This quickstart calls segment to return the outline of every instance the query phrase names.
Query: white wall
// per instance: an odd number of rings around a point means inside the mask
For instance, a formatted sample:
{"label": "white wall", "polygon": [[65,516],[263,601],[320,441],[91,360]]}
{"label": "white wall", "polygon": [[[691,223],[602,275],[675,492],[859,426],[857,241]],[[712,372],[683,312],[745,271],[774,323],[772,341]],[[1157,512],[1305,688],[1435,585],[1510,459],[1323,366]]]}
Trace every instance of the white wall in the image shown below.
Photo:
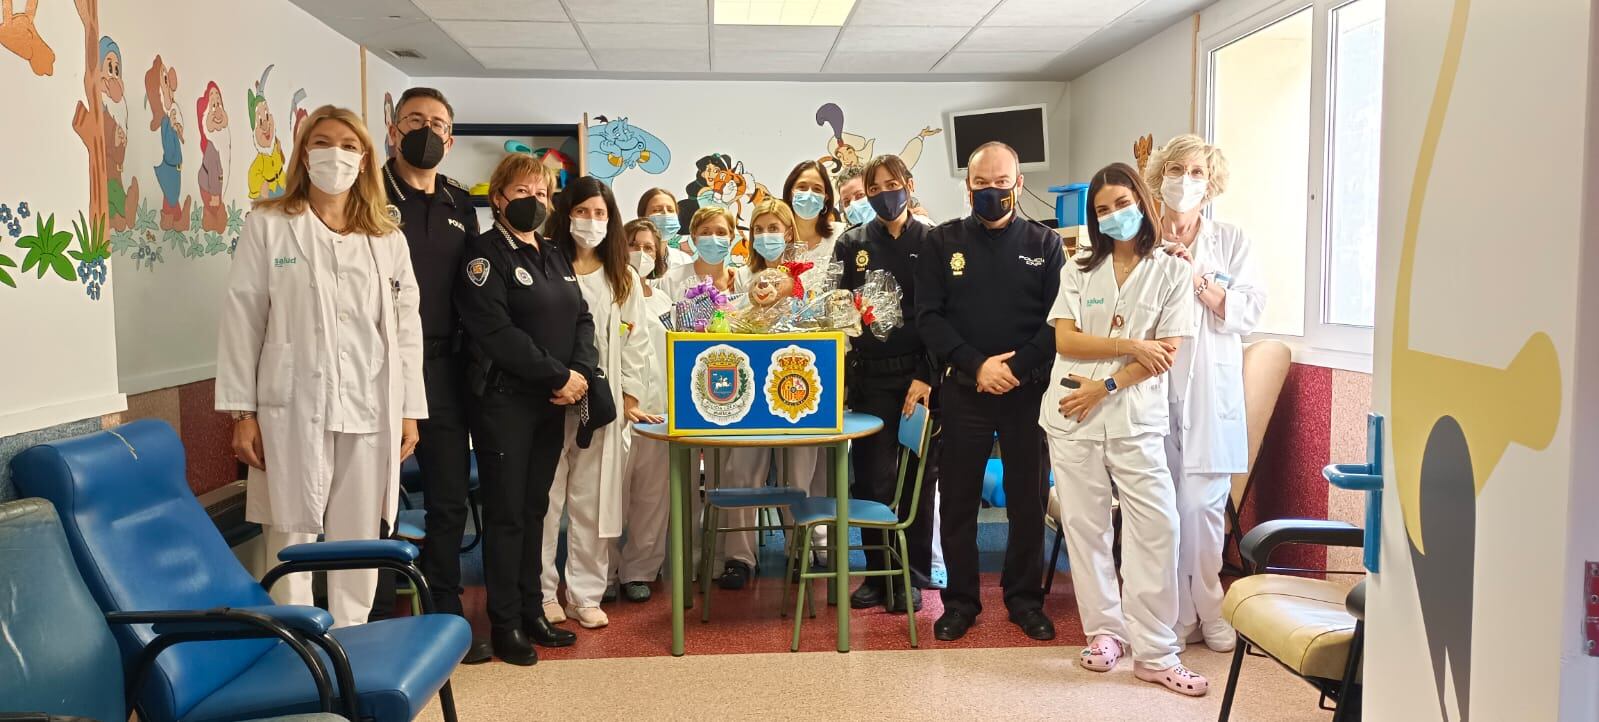
{"label": "white wall", "polygon": [[[441,88],[455,107],[458,123],[495,122],[572,123],[585,114],[628,118],[630,123],[663,139],[671,150],[671,164],[657,176],[634,167],[614,179],[613,187],[626,217],[632,218],[640,193],[653,186],[669,188],[681,199],[695,172],[695,161],[709,153],[726,153],[776,195],[793,164],[825,155],[830,130],[815,123],[817,107],[832,101],[844,109],[845,131],[876,139],[874,153],[897,153],[924,127],[942,128],[943,112],[1032,103],[1050,104],[1052,171],[1027,175],[1027,184],[1052,205],[1028,199],[1024,208],[1035,217],[1052,217],[1053,198],[1045,188],[1068,177],[1064,126],[1068,112],[1063,83],[820,83],[534,80],[420,78],[414,82]],[[926,139],[922,155],[914,170],[918,196],[936,218],[941,220],[965,214],[962,177],[952,175],[945,131]],[[486,181],[488,168],[452,156],[441,169],[467,184]]]}
{"label": "white wall", "polygon": [[362,110],[366,117],[368,130],[379,147],[379,152],[386,154],[386,137],[388,120],[385,116],[385,101],[397,101],[402,93],[412,84],[406,75],[371,52],[367,50],[364,106]]}
{"label": "white wall", "polygon": [[1153,134],[1156,145],[1192,129],[1190,118],[1193,93],[1191,85],[1192,21],[1187,19],[1070,82],[1070,174],[1075,182],[1087,182],[1094,172],[1112,162],[1134,163],[1133,142],[1142,135]]}

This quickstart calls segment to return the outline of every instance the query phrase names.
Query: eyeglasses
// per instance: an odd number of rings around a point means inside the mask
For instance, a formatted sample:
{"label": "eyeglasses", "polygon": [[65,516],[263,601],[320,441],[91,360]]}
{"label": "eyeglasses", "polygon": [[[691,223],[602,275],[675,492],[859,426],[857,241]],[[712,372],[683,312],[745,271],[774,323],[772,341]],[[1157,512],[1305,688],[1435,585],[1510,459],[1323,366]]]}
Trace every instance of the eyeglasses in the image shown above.
{"label": "eyeglasses", "polygon": [[1186,176],[1196,179],[1203,180],[1208,179],[1208,170],[1202,165],[1197,165],[1186,166],[1180,163],[1174,162],[1168,162],[1163,169],[1163,176],[1171,178],[1176,178]]}
{"label": "eyeglasses", "polygon": [[429,118],[419,113],[412,113],[403,117],[401,121],[402,128],[409,131],[425,126],[429,127],[434,131],[442,136],[450,135],[451,123],[443,118]]}

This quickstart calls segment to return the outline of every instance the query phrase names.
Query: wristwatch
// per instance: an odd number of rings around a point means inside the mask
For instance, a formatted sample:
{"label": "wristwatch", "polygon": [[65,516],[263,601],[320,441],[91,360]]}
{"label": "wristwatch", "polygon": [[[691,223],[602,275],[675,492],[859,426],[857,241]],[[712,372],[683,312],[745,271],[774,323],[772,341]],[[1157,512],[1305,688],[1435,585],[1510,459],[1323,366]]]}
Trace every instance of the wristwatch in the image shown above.
{"label": "wristwatch", "polygon": [[256,412],[252,411],[234,411],[230,413],[235,422],[247,419],[252,419],[256,417]]}
{"label": "wristwatch", "polygon": [[1118,390],[1118,386],[1113,377],[1108,377],[1104,379],[1104,385],[1108,394],[1114,395]]}

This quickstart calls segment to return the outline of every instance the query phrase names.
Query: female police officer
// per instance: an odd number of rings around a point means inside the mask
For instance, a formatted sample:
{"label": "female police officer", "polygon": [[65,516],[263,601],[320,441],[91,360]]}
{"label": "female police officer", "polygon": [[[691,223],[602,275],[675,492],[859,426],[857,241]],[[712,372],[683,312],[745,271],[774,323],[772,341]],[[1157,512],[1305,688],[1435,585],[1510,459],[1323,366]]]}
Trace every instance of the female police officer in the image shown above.
{"label": "female police officer", "polygon": [[559,249],[536,233],[547,214],[549,192],[556,185],[552,173],[533,157],[514,153],[501,161],[491,177],[489,193],[496,221],[489,231],[467,242],[463,278],[457,289],[457,304],[473,355],[467,381],[478,398],[472,429],[479,460],[485,516],[483,551],[492,647],[501,660],[520,665],[534,665],[538,657],[531,643],[563,647],[576,641],[573,633],[553,627],[541,609],[542,527],[565,432],[566,408],[582,399],[598,364],[593,323],[570,263]]}

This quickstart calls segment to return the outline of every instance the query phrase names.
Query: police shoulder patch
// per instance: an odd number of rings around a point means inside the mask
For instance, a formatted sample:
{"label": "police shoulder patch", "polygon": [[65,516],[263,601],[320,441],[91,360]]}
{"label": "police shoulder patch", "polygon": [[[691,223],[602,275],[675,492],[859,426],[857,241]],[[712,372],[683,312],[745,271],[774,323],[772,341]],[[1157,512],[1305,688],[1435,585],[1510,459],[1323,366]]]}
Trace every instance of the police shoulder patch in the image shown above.
{"label": "police shoulder patch", "polygon": [[533,283],[533,277],[526,268],[520,267],[516,267],[514,274],[518,282],[525,286],[531,286]]}
{"label": "police shoulder patch", "polygon": [[470,282],[479,287],[485,284],[491,269],[490,263],[487,258],[479,257],[468,262],[466,266],[467,277]]}

